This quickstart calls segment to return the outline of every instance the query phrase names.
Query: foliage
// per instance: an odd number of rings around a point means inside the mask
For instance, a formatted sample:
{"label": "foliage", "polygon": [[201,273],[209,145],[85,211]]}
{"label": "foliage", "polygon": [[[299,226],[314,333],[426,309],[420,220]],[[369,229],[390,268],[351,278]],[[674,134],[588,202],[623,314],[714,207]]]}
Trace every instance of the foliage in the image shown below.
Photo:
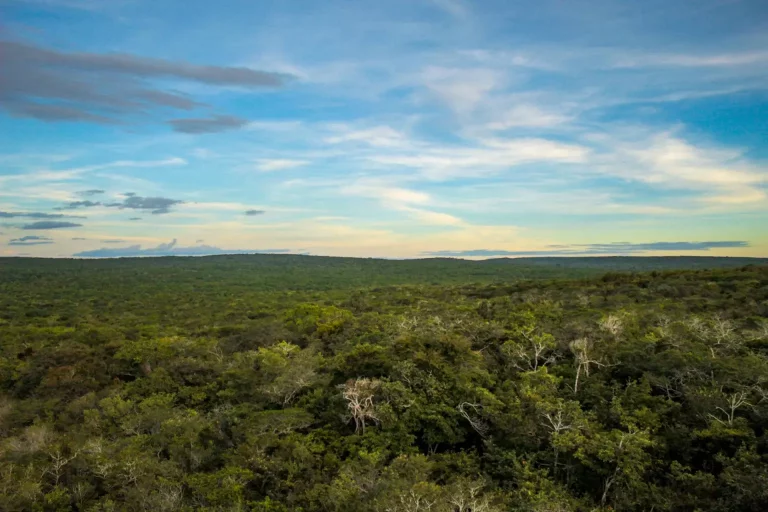
{"label": "foliage", "polygon": [[[385,512],[608,511],[763,511],[768,504],[768,267],[751,266],[709,270],[599,273],[592,261],[460,262],[439,259],[419,262],[236,256],[211,258],[102,261],[1,260],[0,274],[0,511],[262,511]],[[643,262],[607,260],[605,266],[642,266]],[[537,280],[517,280],[529,270]],[[664,267],[657,259],[644,264]]]}

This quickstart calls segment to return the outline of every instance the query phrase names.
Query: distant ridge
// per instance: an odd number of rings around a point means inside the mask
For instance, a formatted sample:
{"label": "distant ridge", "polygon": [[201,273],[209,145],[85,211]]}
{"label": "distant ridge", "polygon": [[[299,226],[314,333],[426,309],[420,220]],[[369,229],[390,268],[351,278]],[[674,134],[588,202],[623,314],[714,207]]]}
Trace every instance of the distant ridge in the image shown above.
{"label": "distant ridge", "polygon": [[4,283],[24,281],[40,282],[41,291],[55,282],[63,284],[75,280],[84,288],[107,286],[118,280],[150,286],[153,281],[162,281],[173,287],[188,287],[192,289],[201,284],[229,289],[278,290],[320,290],[366,288],[396,285],[459,285],[471,283],[506,283],[523,280],[581,279],[619,272],[679,271],[735,268],[768,265],[768,258],[677,256],[650,257],[630,256],[544,257],[499,258],[484,260],[468,260],[456,258],[430,258],[402,260],[281,254],[226,254],[210,256],[174,256],[89,259],[0,258],[0,289]]}

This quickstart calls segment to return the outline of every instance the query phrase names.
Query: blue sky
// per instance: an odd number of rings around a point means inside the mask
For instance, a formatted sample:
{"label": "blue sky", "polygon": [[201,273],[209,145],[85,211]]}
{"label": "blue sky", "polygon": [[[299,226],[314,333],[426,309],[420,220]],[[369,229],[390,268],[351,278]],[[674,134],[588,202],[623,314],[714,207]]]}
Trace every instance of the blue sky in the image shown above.
{"label": "blue sky", "polygon": [[428,0],[350,1],[1,0],[0,17],[0,255],[96,257],[253,251],[384,257],[611,254],[768,256],[768,5],[762,0],[700,0],[695,2],[579,0],[501,1]]}

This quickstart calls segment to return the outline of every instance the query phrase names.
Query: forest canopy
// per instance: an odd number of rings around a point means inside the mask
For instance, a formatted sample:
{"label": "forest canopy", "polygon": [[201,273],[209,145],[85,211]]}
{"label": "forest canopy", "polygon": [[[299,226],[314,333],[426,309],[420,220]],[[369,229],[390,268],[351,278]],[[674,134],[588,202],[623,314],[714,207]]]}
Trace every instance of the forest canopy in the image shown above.
{"label": "forest canopy", "polygon": [[411,262],[275,256],[239,256],[106,261],[0,260],[0,511],[324,511],[328,512],[663,511],[764,511],[768,503],[768,268],[748,261],[626,258],[476,262],[426,260]]}

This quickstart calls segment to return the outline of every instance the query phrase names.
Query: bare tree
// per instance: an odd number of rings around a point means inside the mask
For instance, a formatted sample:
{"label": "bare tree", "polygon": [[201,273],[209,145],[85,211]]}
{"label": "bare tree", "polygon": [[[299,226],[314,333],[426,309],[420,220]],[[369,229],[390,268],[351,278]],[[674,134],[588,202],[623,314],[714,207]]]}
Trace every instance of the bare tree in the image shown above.
{"label": "bare tree", "polygon": [[621,318],[618,315],[610,314],[603,318],[598,324],[601,329],[611,333],[614,337],[618,337],[623,331],[623,323]]}
{"label": "bare tree", "polygon": [[479,481],[461,481],[452,487],[447,496],[446,500],[449,505],[452,512],[492,512],[498,509],[493,504],[491,499],[483,492],[485,486],[483,482]]}
{"label": "bare tree", "polygon": [[554,408],[551,404],[545,405],[541,415],[544,420],[541,424],[549,431],[552,438],[552,443],[554,455],[554,474],[557,475],[559,462],[559,450],[556,441],[557,437],[566,432],[580,427],[578,420],[579,405],[575,402],[566,402],[559,400]]}
{"label": "bare tree", "polygon": [[179,510],[183,499],[183,487],[181,483],[163,479],[161,479],[161,483],[156,493],[153,493],[152,510],[158,510],[163,512],[170,511],[168,512]]}
{"label": "bare tree", "polygon": [[691,318],[684,322],[690,333],[708,346],[712,359],[716,358],[719,352],[724,350],[728,351],[733,350],[741,346],[742,341],[736,334],[736,328],[731,321],[717,315],[706,321],[698,317]]}
{"label": "bare tree", "polygon": [[379,425],[380,420],[377,415],[374,400],[375,393],[380,387],[380,381],[374,379],[362,378],[348,381],[343,387],[342,396],[347,401],[347,405],[350,417],[355,423],[355,432],[365,432],[366,422],[369,421]]}
{"label": "bare tree", "polygon": [[750,340],[755,341],[765,340],[768,339],[768,320],[761,320],[758,324],[756,329],[753,330],[748,333]]}
{"label": "bare tree", "polygon": [[603,491],[601,498],[601,506],[605,507],[611,489],[625,470],[624,468],[629,462],[625,456],[630,455],[631,461],[631,453],[642,449],[643,445],[649,443],[647,431],[630,428],[629,432],[621,432],[618,438],[618,442],[613,449],[614,461],[616,465],[613,472],[604,480]]}
{"label": "bare tree", "polygon": [[136,457],[132,457],[121,464],[124,479],[129,483],[137,485],[139,480],[145,473],[145,466],[140,459]]}
{"label": "bare tree", "polygon": [[394,506],[386,508],[386,512],[428,512],[433,510],[438,501],[413,490],[402,494],[398,498],[398,503]]}
{"label": "bare tree", "polygon": [[[487,435],[489,428],[485,422],[479,417],[479,411],[483,405],[475,403],[463,402],[456,407],[456,408],[465,419],[469,422],[471,426],[481,437],[485,437]],[[475,417],[470,414],[470,409],[474,411]]]}
{"label": "bare tree", "polygon": [[399,317],[395,324],[399,332],[412,332],[418,325],[418,320],[414,317]]}
{"label": "bare tree", "polygon": [[8,440],[8,447],[15,451],[23,453],[35,453],[42,450],[54,440],[54,435],[49,427],[44,424],[31,425],[25,429],[21,436],[13,437]]}
{"label": "bare tree", "polygon": [[95,488],[88,483],[84,481],[79,481],[70,487],[74,498],[75,503],[78,505],[78,510],[82,510],[85,509],[84,505],[88,499],[95,495],[94,489]]}
{"label": "bare tree", "polygon": [[553,363],[558,359],[554,352],[555,342],[552,336],[548,334],[535,334],[535,327],[519,331],[520,336],[526,341],[520,343],[511,341],[504,344],[501,349],[511,360],[513,366],[519,370],[524,371],[532,370],[535,371],[541,366],[545,366]]}
{"label": "bare tree", "polygon": [[64,467],[77,457],[79,453],[79,449],[70,455],[65,455],[59,446],[56,446],[46,452],[51,460],[51,464],[43,471],[47,474],[50,474],[54,479],[54,485],[58,485],[63,473]]}
{"label": "bare tree", "polygon": [[577,393],[581,376],[589,377],[591,366],[601,367],[614,365],[604,362],[602,358],[596,359],[594,355],[594,348],[592,342],[586,338],[581,338],[574,341],[570,344],[570,348],[574,356],[574,360],[577,370],[573,388],[575,393]]}
{"label": "bare tree", "polygon": [[727,403],[726,407],[721,407],[717,406],[716,410],[721,412],[726,417],[723,419],[711,413],[707,415],[712,419],[723,425],[732,426],[735,418],[735,414],[737,410],[743,407],[751,407],[752,405],[747,400],[748,396],[746,392],[742,391],[731,394],[727,399]]}

